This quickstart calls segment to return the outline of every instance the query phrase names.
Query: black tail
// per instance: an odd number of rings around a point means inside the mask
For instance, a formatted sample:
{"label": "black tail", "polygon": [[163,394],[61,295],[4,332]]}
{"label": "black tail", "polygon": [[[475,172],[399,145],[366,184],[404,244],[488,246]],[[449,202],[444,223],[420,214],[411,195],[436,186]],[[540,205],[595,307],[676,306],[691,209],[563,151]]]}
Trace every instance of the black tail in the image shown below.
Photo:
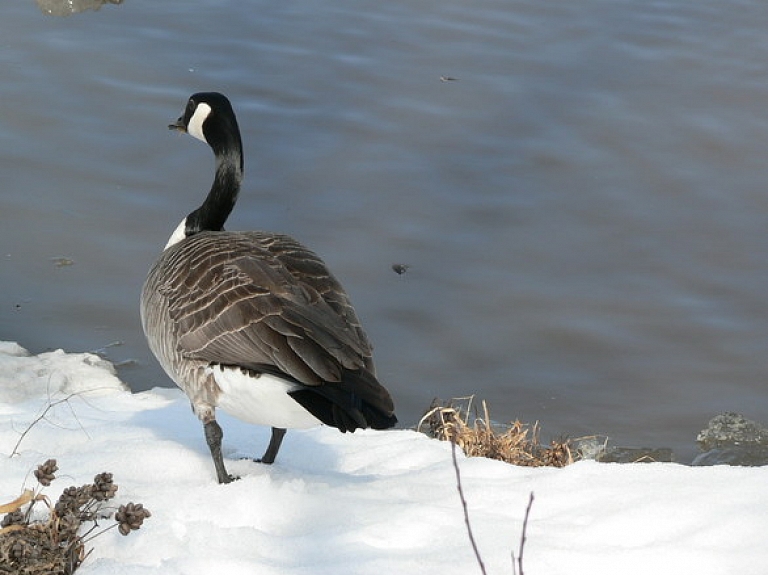
{"label": "black tail", "polygon": [[342,432],[353,431],[359,428],[388,429],[394,426],[397,422],[391,397],[385,388],[378,383],[373,375],[368,372],[360,370],[355,372],[345,372],[343,381],[338,383],[327,383],[317,386],[308,386],[290,393],[291,397],[326,425],[334,426]]}
{"label": "black tail", "polygon": [[342,372],[342,380],[338,382],[326,382],[319,385],[306,385],[275,367],[268,365],[258,365],[251,369],[255,373],[267,373],[299,383],[302,387],[288,394],[323,423],[345,432],[363,428],[387,429],[395,426],[398,421],[394,413],[394,405],[390,394],[377,380],[371,372],[361,369],[356,371],[346,370]]}

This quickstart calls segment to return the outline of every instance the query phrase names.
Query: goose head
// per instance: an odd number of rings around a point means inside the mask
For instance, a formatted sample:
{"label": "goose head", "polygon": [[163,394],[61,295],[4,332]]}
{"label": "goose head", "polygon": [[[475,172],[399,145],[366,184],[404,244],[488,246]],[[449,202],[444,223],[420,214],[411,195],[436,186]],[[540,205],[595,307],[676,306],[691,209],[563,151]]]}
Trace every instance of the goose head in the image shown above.
{"label": "goose head", "polygon": [[169,124],[169,129],[188,134],[208,144],[213,150],[216,161],[216,170],[213,184],[203,204],[187,216],[174,231],[165,247],[166,249],[186,238],[202,231],[222,231],[224,223],[235,204],[239,191],[244,166],[240,133],[235,114],[230,102],[224,95],[217,92],[200,92],[192,95],[188,100],[183,114],[173,123]]}
{"label": "goose head", "polygon": [[225,145],[241,147],[239,130],[234,111],[229,100],[222,94],[215,92],[201,92],[192,95],[189,99],[183,114],[173,123],[168,125],[169,129],[187,133],[211,146],[215,153]]}

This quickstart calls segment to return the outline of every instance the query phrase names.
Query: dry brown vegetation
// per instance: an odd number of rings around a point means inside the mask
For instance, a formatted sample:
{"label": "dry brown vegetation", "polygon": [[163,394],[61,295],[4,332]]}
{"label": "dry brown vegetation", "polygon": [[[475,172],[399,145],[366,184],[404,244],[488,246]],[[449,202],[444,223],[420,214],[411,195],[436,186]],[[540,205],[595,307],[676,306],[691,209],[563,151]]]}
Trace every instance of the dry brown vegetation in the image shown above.
{"label": "dry brown vegetation", "polygon": [[473,407],[474,397],[452,399],[447,402],[435,399],[418,424],[417,430],[443,441],[454,441],[469,457],[484,457],[522,466],[536,467],[541,466],[562,467],[574,462],[577,458],[572,451],[569,440],[553,441],[547,446],[540,444],[540,430],[537,423],[530,425],[515,421],[507,425],[498,425],[492,423],[486,401],[482,402],[480,415]]}
{"label": "dry brown vegetation", "polygon": [[[5,514],[0,523],[0,573],[12,573],[16,575],[71,575],[87,557],[86,545],[89,541],[115,526],[123,536],[141,527],[144,519],[150,517],[150,512],[140,504],[129,503],[116,509],[107,506],[106,502],[115,497],[118,487],[113,481],[111,473],[101,473],[95,476],[93,483],[65,489],[54,505],[42,492],[42,488],[50,485],[58,468],[56,461],[52,459],[39,466],[34,473],[40,486],[35,490],[27,489],[15,500],[0,506],[0,514]],[[32,512],[37,503],[47,506],[47,516],[43,519],[35,519]],[[99,530],[98,520],[115,519],[110,525]]]}

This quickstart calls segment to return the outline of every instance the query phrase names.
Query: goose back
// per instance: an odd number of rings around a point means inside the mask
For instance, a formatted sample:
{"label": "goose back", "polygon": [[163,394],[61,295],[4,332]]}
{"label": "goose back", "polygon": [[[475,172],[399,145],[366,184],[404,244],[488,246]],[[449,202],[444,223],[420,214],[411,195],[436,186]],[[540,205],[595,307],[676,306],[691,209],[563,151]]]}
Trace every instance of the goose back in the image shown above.
{"label": "goose back", "polygon": [[214,365],[235,367],[255,373],[279,375],[315,392],[308,395],[300,391],[293,397],[303,405],[319,397],[338,404],[343,397],[352,396],[386,418],[394,412],[391,395],[376,381],[371,347],[345,291],[316,254],[289,236],[262,232],[222,232],[206,231],[191,236],[166,249],[149,272],[143,291],[141,311],[142,323],[150,346],[168,375],[188,394],[197,413],[204,421],[217,405],[219,390],[209,368]]}

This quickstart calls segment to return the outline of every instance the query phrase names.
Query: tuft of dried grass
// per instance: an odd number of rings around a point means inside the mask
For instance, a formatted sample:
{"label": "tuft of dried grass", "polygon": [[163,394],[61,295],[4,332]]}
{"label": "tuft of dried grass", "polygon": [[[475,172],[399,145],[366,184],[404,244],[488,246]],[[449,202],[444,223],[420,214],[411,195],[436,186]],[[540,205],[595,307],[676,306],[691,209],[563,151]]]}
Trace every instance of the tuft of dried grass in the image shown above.
{"label": "tuft of dried grass", "polygon": [[447,402],[435,399],[417,425],[417,430],[442,441],[453,441],[470,457],[484,457],[507,462],[515,465],[535,467],[544,466],[562,467],[576,461],[569,440],[552,441],[547,447],[540,443],[540,429],[538,423],[531,425],[516,421],[504,426],[492,424],[487,403],[482,400],[482,417],[472,410],[474,396],[463,398],[455,398]]}

